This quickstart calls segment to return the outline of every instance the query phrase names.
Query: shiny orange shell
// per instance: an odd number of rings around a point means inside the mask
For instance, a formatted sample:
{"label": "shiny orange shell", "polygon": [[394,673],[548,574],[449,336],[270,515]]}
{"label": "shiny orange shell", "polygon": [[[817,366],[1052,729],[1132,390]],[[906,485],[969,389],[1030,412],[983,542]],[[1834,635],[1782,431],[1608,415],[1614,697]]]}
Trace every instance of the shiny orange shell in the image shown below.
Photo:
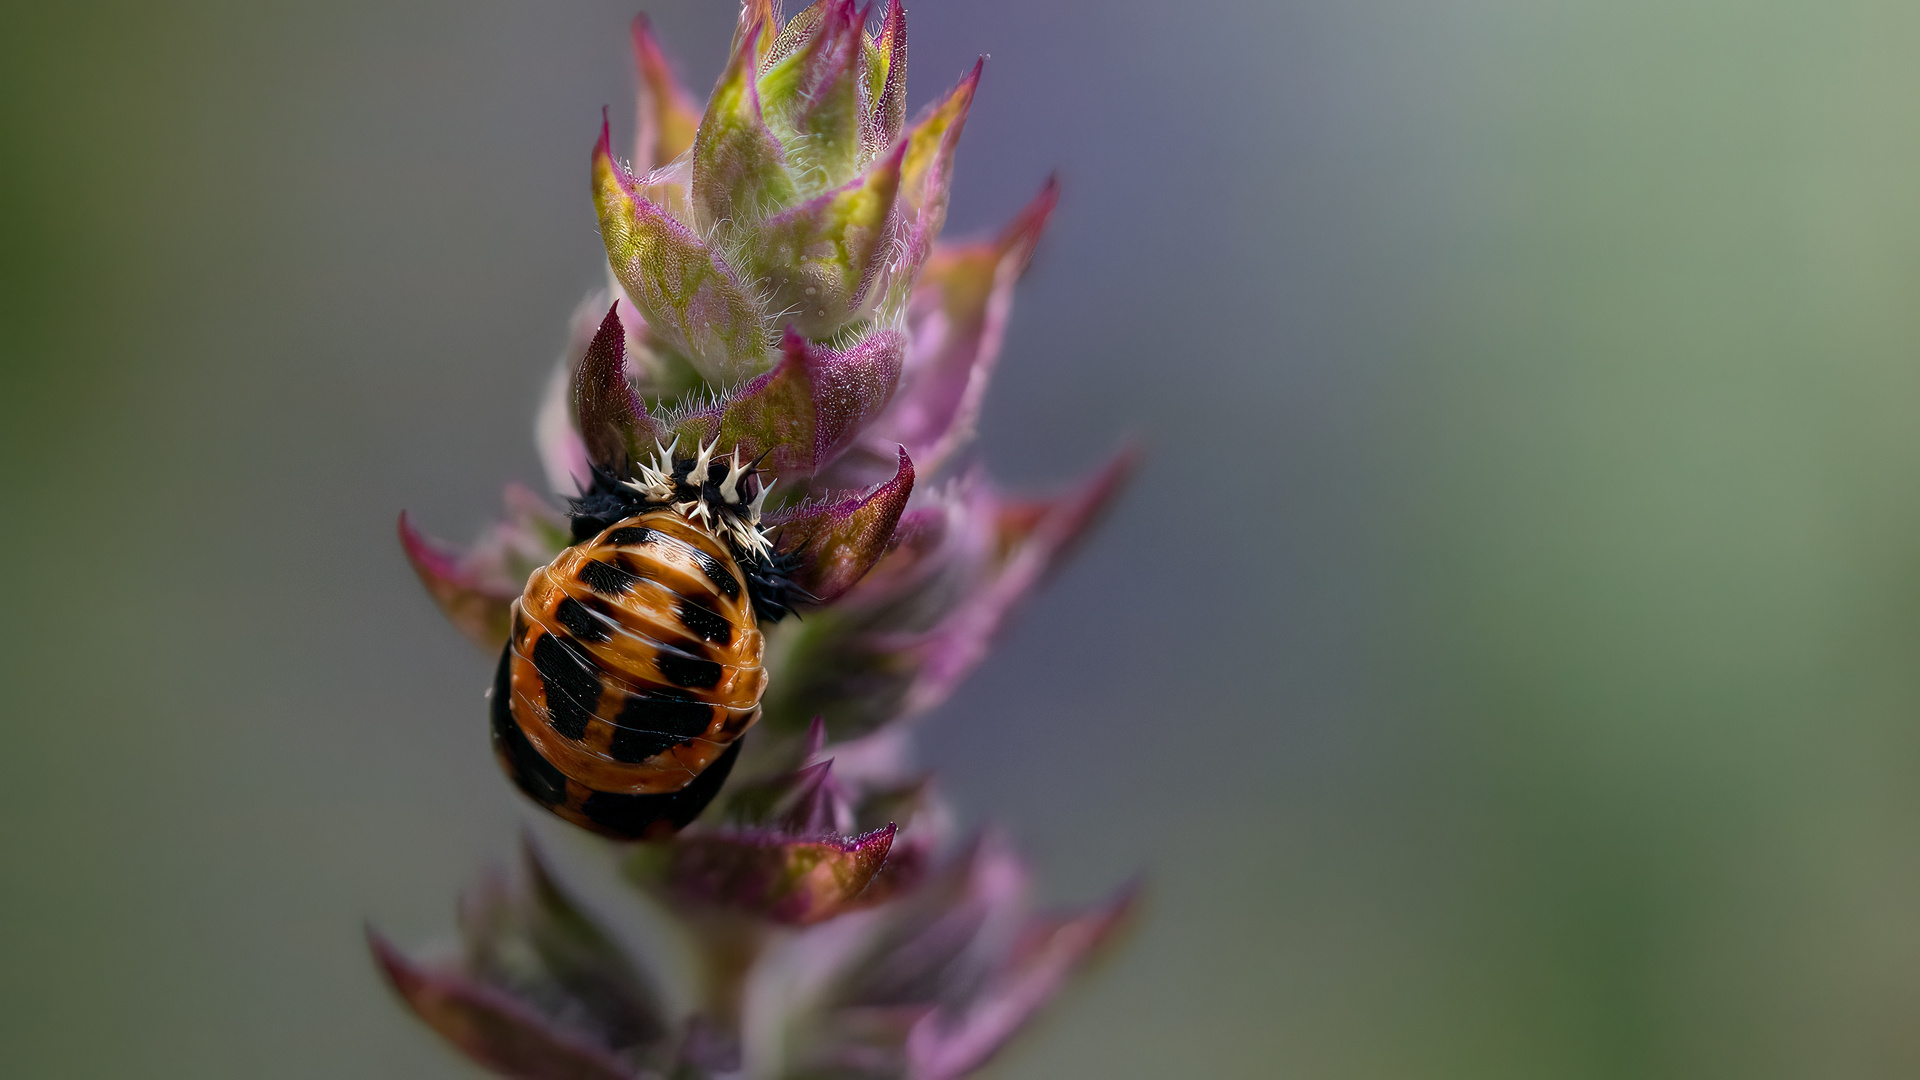
{"label": "shiny orange shell", "polygon": [[619,836],[650,835],[684,825],[706,803],[731,764],[736,740],[757,719],[767,677],[762,665],[764,643],[741,570],[726,544],[693,521],[664,508],[629,518],[562,552],[552,563],[534,572],[513,609],[511,633],[495,689],[493,736],[503,766],[520,787],[557,814],[589,828]]}

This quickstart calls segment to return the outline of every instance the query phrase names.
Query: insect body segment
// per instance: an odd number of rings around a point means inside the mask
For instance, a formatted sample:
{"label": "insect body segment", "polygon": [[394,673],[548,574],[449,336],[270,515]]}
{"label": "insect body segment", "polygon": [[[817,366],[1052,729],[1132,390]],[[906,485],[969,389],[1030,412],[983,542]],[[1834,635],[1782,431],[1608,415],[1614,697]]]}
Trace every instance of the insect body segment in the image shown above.
{"label": "insect body segment", "polygon": [[495,690],[494,743],[503,765],[523,790],[562,817],[606,834],[632,836],[679,827],[700,811],[730,767],[739,736],[757,719],[767,677],[762,665],[764,645],[748,580],[731,545],[677,508],[656,508],[616,521],[534,573],[513,609],[510,637]]}

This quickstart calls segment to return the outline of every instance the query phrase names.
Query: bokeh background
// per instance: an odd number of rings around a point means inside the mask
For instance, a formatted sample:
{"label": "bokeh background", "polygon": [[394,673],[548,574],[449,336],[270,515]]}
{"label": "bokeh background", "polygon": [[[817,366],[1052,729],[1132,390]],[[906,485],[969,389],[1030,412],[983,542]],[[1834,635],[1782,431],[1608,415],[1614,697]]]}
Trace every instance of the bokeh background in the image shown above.
{"label": "bokeh background", "polygon": [[[1048,898],[1081,901],[1144,871],[1152,902],[1133,939],[999,1066],[999,1077],[1870,1078],[1920,1075],[1920,68],[1920,6],[1891,0],[1194,0],[920,0],[912,9],[914,102],[929,100],[983,50],[992,57],[964,142],[950,235],[995,227],[1056,167],[1067,196],[1019,301],[984,428],[984,455],[1003,477],[1063,482],[1133,432],[1151,451],[1134,491],[960,695],[925,725],[924,747],[968,821],[999,820],[1035,855]],[[493,512],[501,479],[537,482],[530,413],[572,307],[602,273],[585,167],[601,104],[631,117],[625,2],[195,3],[8,3],[0,17],[0,1075],[24,1077],[457,1077],[473,1075],[390,999],[363,953],[363,919],[414,945],[446,934],[454,895],[530,821],[489,761],[480,710],[490,664],[448,629],[412,579],[391,534],[402,506],[439,535],[470,537]],[[733,13],[728,0],[654,0],[655,23],[697,88],[717,74]]]}

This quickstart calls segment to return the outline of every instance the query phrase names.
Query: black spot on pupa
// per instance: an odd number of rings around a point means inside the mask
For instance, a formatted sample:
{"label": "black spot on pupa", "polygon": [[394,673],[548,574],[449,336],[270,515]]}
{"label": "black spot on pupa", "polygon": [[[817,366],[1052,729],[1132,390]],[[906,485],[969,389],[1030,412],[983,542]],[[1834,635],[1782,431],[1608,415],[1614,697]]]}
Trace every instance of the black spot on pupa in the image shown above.
{"label": "black spot on pupa", "polygon": [[581,739],[599,703],[601,684],[598,670],[583,652],[552,633],[546,633],[535,642],[532,655],[533,664],[542,681],[553,730],[572,741]]}
{"label": "black spot on pupa", "polygon": [[722,787],[740,752],[742,741],[737,741],[684,788],[676,792],[647,795],[634,795],[594,792],[581,804],[581,812],[603,830],[615,835],[632,838],[671,832],[684,827],[698,817]]}
{"label": "black spot on pupa", "polygon": [[555,618],[577,638],[588,641],[603,642],[610,640],[610,633],[605,623],[585,606],[570,596],[561,600],[555,609]]}
{"label": "black spot on pupa", "polygon": [[591,560],[582,565],[578,575],[579,579],[595,592],[611,595],[623,594],[632,588],[638,577],[627,570],[603,561]]}
{"label": "black spot on pupa", "polygon": [[710,689],[717,685],[723,673],[721,665],[711,660],[699,659],[662,651],[655,656],[655,663],[662,676],[677,686],[698,689]]}
{"label": "black spot on pupa", "polygon": [[736,576],[724,565],[703,551],[689,548],[689,552],[697,562],[704,575],[718,587],[721,593],[730,599],[737,599],[740,594],[740,583]]}
{"label": "black spot on pupa", "polygon": [[642,762],[685,741],[659,732],[641,731],[625,728],[617,728],[614,732],[609,751],[616,761],[633,764]]}
{"label": "black spot on pupa", "polygon": [[528,796],[545,805],[552,806],[565,802],[567,781],[558,768],[541,756],[516,723],[511,714],[510,651],[503,650],[495,679],[490,707],[490,727],[494,747],[504,760],[513,781]]}
{"label": "black spot on pupa", "polygon": [[654,539],[654,531],[645,527],[631,526],[617,529],[608,534],[606,542],[615,546],[629,546],[650,544]]}
{"label": "black spot on pupa", "polygon": [[723,616],[689,599],[682,599],[678,607],[678,615],[683,625],[698,637],[724,647],[732,643],[733,627]]}
{"label": "black spot on pupa", "polygon": [[610,752],[615,759],[627,763],[637,763],[705,733],[712,720],[713,706],[676,691],[660,690],[629,696],[615,720]]}

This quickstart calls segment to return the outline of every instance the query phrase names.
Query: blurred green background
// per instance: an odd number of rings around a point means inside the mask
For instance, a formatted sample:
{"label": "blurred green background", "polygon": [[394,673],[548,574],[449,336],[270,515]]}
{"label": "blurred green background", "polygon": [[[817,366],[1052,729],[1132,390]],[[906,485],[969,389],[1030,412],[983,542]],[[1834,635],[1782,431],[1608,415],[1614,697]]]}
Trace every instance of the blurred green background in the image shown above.
{"label": "blurred green background", "polygon": [[[1067,199],[1018,304],[982,447],[1002,477],[1063,481],[1134,431],[1152,455],[1131,496],[962,693],[926,725],[924,745],[968,821],[1001,820],[1034,854],[1049,898],[1080,901],[1143,869],[1152,903],[1133,940],[1006,1058],[1000,1077],[1888,1077],[1920,1075],[1920,5],[1885,1],[1277,0],[1190,3],[925,0],[913,7],[913,100],[929,100],[983,50],[993,57],[964,141],[951,234],[993,227],[1058,166]],[[468,537],[493,513],[501,479],[536,481],[530,413],[574,302],[601,277],[585,164],[603,102],[631,117],[624,3],[8,4],[0,20],[0,735],[0,1075],[26,1077],[458,1077],[472,1074],[392,1001],[363,954],[362,919],[414,944],[445,934],[455,894],[529,822],[488,759],[480,701],[489,666],[430,609],[391,539],[402,506],[440,535]],[[696,87],[716,74],[734,12],[726,0],[660,0],[650,12]]]}

